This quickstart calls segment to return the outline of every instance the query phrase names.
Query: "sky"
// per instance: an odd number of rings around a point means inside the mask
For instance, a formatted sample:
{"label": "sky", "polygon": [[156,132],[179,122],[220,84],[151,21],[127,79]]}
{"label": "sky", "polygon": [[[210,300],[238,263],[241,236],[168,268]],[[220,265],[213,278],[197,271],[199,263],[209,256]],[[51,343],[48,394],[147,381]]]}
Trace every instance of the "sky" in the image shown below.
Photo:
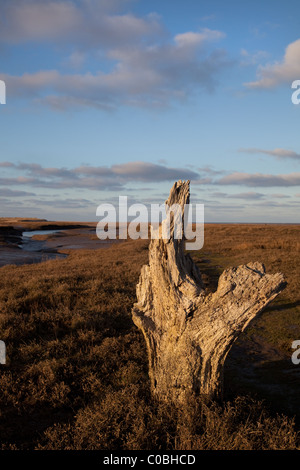
{"label": "sky", "polygon": [[191,202],[204,204],[205,222],[299,223],[300,195],[300,105],[292,102],[293,82],[300,79],[300,5],[298,0],[254,0],[250,2],[228,0],[0,0],[0,78],[6,85],[5,104],[0,104],[0,194],[1,202],[0,217],[36,217],[50,220],[97,221],[96,210],[103,203],[118,204],[119,196],[128,196],[128,203],[164,203],[175,180],[190,180]]}

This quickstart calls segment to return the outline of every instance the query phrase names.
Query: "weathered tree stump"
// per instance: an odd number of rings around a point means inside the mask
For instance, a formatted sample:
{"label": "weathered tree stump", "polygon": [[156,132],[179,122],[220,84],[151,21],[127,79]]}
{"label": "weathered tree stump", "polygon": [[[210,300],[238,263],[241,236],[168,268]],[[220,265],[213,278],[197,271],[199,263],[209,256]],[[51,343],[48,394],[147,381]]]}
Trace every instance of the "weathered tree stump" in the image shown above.
{"label": "weathered tree stump", "polygon": [[[223,389],[223,370],[226,357],[234,342],[256,316],[285,288],[286,284],[282,274],[266,274],[263,264],[256,262],[242,266],[226,269],[219,278],[217,291],[213,293],[206,293],[201,280],[201,273],[189,254],[184,253],[184,236],[180,241],[174,238],[174,221],[170,223],[170,239],[151,239],[149,247],[149,265],[143,265],[137,289],[137,303],[134,304],[132,312],[134,322],[143,332],[147,346],[149,362],[149,373],[153,394],[159,399],[169,400],[178,406],[199,394],[214,398],[221,398]],[[167,207],[173,204],[180,204],[182,208],[189,203],[189,182],[178,181],[173,186],[166,202]]]}

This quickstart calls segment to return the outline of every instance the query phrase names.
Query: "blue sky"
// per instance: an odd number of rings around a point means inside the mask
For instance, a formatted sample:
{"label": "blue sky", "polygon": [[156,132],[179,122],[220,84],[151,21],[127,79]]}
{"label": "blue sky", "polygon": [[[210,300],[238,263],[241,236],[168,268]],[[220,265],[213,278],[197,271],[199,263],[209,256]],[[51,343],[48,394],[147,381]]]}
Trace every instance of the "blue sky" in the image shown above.
{"label": "blue sky", "polygon": [[1,216],[41,217],[51,220],[96,220],[96,207],[103,202],[117,203],[119,195],[127,195],[130,203],[164,202],[175,179],[191,179],[191,201],[205,204],[206,222],[299,222],[300,190],[300,151],[299,134],[300,106],[292,103],[292,82],[300,79],[300,57],[299,2],[292,0],[283,1],[271,0],[246,2],[211,0],[134,0],[2,0],[0,6],[0,79],[6,82],[6,105],[0,105],[1,140],[0,175]]}

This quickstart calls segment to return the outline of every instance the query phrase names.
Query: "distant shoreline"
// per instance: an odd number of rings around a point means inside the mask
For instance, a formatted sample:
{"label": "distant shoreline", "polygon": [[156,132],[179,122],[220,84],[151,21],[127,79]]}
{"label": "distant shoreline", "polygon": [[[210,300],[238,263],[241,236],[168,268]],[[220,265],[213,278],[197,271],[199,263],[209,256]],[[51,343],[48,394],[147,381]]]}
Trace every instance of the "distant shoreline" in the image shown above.
{"label": "distant shoreline", "polygon": [[[81,222],[49,221],[45,219],[25,218],[0,218],[0,268],[9,265],[15,265],[34,264],[49,260],[66,258],[73,250],[95,250],[109,247],[113,243],[123,242],[125,240],[99,240],[96,234],[96,230],[97,222]],[[223,225],[227,227],[231,225],[236,226],[243,226],[248,225],[260,227],[267,226],[298,226],[300,223],[253,223],[249,222],[245,223],[237,222],[226,223],[218,222],[205,222],[204,226]],[[60,231],[57,233],[36,235],[31,238],[23,238],[23,232],[45,231],[54,230]]]}

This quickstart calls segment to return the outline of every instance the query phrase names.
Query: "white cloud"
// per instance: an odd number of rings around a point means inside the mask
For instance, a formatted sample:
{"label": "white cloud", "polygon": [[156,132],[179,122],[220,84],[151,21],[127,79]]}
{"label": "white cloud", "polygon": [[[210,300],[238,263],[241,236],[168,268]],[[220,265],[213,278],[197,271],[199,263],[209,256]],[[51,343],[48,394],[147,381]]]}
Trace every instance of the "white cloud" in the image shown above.
{"label": "white cloud", "polygon": [[267,65],[263,67],[261,65],[257,71],[257,80],[249,83],[245,83],[245,87],[252,89],[266,89],[275,87],[284,83],[290,83],[299,78],[300,74],[300,38],[287,46],[284,57],[283,57],[282,61]]}
{"label": "white cloud", "polygon": [[18,1],[11,2],[3,2],[0,9],[2,18],[6,19],[2,24],[0,38],[6,42],[19,43],[23,41],[44,40],[54,39],[58,37],[66,36],[80,26],[81,22],[80,14],[75,5],[69,2],[63,2],[51,1],[45,2],[37,1],[22,1]]}
{"label": "white cloud", "polygon": [[271,197],[277,199],[275,198],[280,199],[289,199],[291,196],[285,194],[279,193],[274,193],[270,195]]}
{"label": "white cloud", "polygon": [[255,192],[247,192],[243,193],[229,194],[222,192],[215,192],[211,194],[213,197],[218,198],[224,199],[225,198],[234,199],[253,200],[262,199],[266,196],[264,194]]}
{"label": "white cloud", "polygon": [[[168,106],[174,101],[183,100],[202,89],[212,91],[216,85],[220,71],[230,64],[225,51],[212,48],[208,45],[212,38],[217,39],[223,36],[221,32],[206,29],[202,32],[194,35],[190,32],[182,35],[174,41],[164,41],[159,44],[139,44],[133,45],[126,42],[107,51],[106,56],[112,65],[112,70],[105,72],[99,70],[93,73],[88,72],[82,73],[63,74],[57,70],[43,70],[32,73],[26,73],[21,76],[1,75],[9,87],[11,96],[21,96],[29,98],[35,98],[39,101],[63,110],[72,106],[88,106],[106,110],[111,110],[121,105],[136,106]],[[77,55],[72,57],[77,61],[83,57]]]}
{"label": "white cloud", "polygon": [[0,7],[0,17],[5,18],[5,22],[1,24],[0,38],[3,42],[16,44],[31,41],[54,41],[74,44],[79,43],[83,46],[90,47],[96,47],[120,44],[124,41],[134,43],[145,36],[156,34],[161,30],[157,15],[148,15],[143,18],[128,14],[117,14],[123,2],[112,2],[111,6],[106,2],[95,0],[82,0],[78,2],[70,0],[50,0],[46,2],[41,0],[16,0],[12,1],[2,0]]}
{"label": "white cloud", "polygon": [[65,65],[67,65],[75,69],[81,68],[86,59],[86,54],[80,51],[73,51],[68,58],[64,61]]}
{"label": "white cloud", "polygon": [[247,192],[245,193],[231,194],[227,196],[228,198],[239,199],[248,200],[252,200],[261,199],[265,197],[265,195],[261,193],[253,192]]}
{"label": "white cloud", "polygon": [[180,34],[177,34],[174,38],[175,43],[180,47],[188,48],[198,46],[208,41],[212,41],[219,40],[225,37],[225,35],[222,31],[207,29],[209,28],[205,28],[200,32],[192,32],[192,31]]}
{"label": "white cloud", "polygon": [[[102,166],[96,167],[83,165],[72,169],[63,168],[43,167],[39,164],[33,163],[22,163],[10,165],[12,171],[18,173],[18,175],[11,174],[9,177],[4,177],[0,178],[0,185],[5,186],[28,185],[32,187],[38,187],[62,189],[69,188],[83,188],[95,190],[105,189],[114,190],[122,190],[128,182],[158,182],[173,181],[181,179],[190,179],[198,177],[198,174],[190,170],[181,168],[172,168],[161,165],[146,162],[138,161],[113,165],[110,167]],[[3,162],[0,166],[6,166],[6,162]]]}
{"label": "white cloud", "polygon": [[35,196],[35,193],[25,191],[13,190],[12,190],[8,188],[0,188],[0,196],[1,198],[6,197],[10,197],[8,198],[14,197],[12,198],[18,197]]}
{"label": "white cloud", "polygon": [[215,182],[215,184],[224,185],[238,185],[254,187],[283,187],[296,186],[300,185],[300,172],[296,173],[274,175],[257,173],[256,174],[252,174],[240,172],[236,172],[229,175],[227,175]]}
{"label": "white cloud", "polygon": [[266,51],[260,50],[252,53],[248,51],[245,49],[241,49],[240,53],[241,57],[240,65],[243,66],[257,65],[260,61],[265,60],[269,55]]}
{"label": "white cloud", "polygon": [[264,154],[272,156],[279,160],[292,159],[298,161],[300,161],[300,154],[294,151],[286,149],[280,148],[276,148],[272,150],[268,150],[256,148],[241,148],[238,152],[253,154]]}

